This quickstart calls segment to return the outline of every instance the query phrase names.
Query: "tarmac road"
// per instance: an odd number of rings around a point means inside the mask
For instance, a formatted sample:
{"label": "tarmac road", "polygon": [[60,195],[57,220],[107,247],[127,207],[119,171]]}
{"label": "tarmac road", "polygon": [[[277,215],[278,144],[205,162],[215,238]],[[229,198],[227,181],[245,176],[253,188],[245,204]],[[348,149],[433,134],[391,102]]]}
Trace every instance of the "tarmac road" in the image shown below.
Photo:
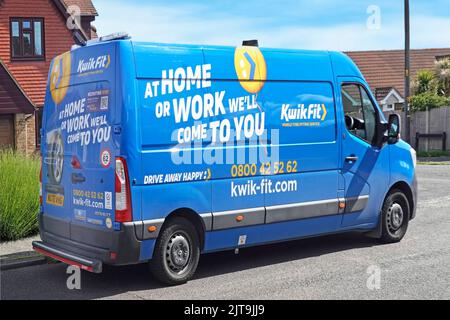
{"label": "tarmac road", "polygon": [[[62,264],[41,265],[1,272],[1,299],[8,299],[292,299],[450,299],[450,165],[419,165],[417,169],[419,182],[419,200],[417,216],[411,223],[407,234],[400,244],[381,245],[375,240],[356,234],[337,235],[244,249],[237,256],[232,252],[215,253],[202,256],[196,277],[185,285],[174,287],[162,287],[151,278],[145,265],[115,268],[108,268],[101,274],[81,273],[81,290],[69,290],[66,286],[66,266]],[[367,283],[369,278],[368,269],[380,273],[379,289],[368,289]],[[377,288],[377,281],[368,282]]]}

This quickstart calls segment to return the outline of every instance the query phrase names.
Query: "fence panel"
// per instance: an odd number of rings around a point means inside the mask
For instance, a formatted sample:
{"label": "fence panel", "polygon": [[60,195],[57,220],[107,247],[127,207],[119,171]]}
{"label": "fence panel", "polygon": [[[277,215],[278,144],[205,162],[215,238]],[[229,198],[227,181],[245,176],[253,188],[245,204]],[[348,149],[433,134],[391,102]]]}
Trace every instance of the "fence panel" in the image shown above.
{"label": "fence panel", "polygon": [[[446,150],[450,150],[450,139],[448,138],[450,134],[450,107],[442,107],[429,110],[430,111],[416,112],[411,114],[411,134],[410,141],[414,146],[416,134],[418,132],[422,134],[432,133],[441,133],[446,132],[447,136],[446,146]],[[442,150],[442,139],[436,139],[420,138],[419,149],[420,151],[437,150]],[[405,117],[404,112],[399,112],[402,121],[401,132],[401,136],[405,138]],[[393,112],[385,112],[386,118]]]}

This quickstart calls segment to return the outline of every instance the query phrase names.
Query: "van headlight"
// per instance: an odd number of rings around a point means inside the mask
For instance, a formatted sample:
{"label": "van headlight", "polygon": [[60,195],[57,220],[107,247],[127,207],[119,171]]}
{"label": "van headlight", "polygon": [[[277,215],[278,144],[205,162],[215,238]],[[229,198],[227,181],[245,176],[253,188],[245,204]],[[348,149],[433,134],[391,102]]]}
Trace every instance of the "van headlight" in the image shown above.
{"label": "van headlight", "polygon": [[415,149],[411,147],[410,150],[411,155],[414,168],[416,167],[417,161],[417,155]]}

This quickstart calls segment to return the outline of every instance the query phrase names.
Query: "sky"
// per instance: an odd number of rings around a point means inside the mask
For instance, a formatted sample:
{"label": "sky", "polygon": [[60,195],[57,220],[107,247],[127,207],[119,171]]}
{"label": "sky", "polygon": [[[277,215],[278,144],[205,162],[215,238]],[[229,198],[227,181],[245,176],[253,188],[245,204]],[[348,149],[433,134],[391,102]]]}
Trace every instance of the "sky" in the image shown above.
{"label": "sky", "polygon": [[[121,31],[129,33],[134,40],[156,42],[226,45],[238,46],[245,39],[258,39],[260,46],[267,47],[348,51],[402,49],[404,45],[403,0],[334,0],[280,0],[276,1],[260,0],[184,0],[153,0],[149,1],[129,0],[92,0],[99,14],[94,23],[100,36]],[[450,47],[450,0],[410,0],[411,30],[411,47],[416,49]]]}

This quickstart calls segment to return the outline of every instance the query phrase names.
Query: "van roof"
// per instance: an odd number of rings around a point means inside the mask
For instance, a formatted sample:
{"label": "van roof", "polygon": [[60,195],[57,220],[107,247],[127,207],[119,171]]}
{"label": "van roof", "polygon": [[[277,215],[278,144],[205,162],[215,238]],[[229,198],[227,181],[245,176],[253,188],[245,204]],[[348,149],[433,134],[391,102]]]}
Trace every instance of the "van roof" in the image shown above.
{"label": "van roof", "polygon": [[[349,56],[342,52],[337,51],[317,50],[294,49],[261,47],[259,48],[266,54],[277,54],[277,53],[293,55],[298,54],[303,56],[303,60],[312,60],[316,63],[323,64],[327,64],[329,69],[337,76],[344,76],[364,78],[357,66]],[[230,51],[235,50],[236,46],[214,45],[186,44],[172,43],[153,42],[133,41],[126,33],[120,33],[113,35],[99,38],[98,40],[89,41],[85,47],[101,46],[114,42],[121,43],[126,42],[132,45],[135,56],[140,52],[163,51],[170,49],[176,49],[176,51],[191,50],[201,50],[208,51],[212,53],[220,51]],[[320,72],[318,67],[315,72]]]}
{"label": "van roof", "polygon": [[[134,41],[125,33],[118,33],[110,35],[91,40],[86,43],[86,46],[90,46],[99,45],[110,42],[129,41],[135,46],[158,47],[177,48],[200,49],[208,49],[212,50],[217,49],[233,49],[237,46],[223,45],[206,45],[198,44],[176,43],[153,42],[139,41]],[[270,47],[261,47],[259,48],[265,51],[280,52],[295,52],[318,53],[329,53],[335,51],[321,50],[295,49],[278,48]]]}

